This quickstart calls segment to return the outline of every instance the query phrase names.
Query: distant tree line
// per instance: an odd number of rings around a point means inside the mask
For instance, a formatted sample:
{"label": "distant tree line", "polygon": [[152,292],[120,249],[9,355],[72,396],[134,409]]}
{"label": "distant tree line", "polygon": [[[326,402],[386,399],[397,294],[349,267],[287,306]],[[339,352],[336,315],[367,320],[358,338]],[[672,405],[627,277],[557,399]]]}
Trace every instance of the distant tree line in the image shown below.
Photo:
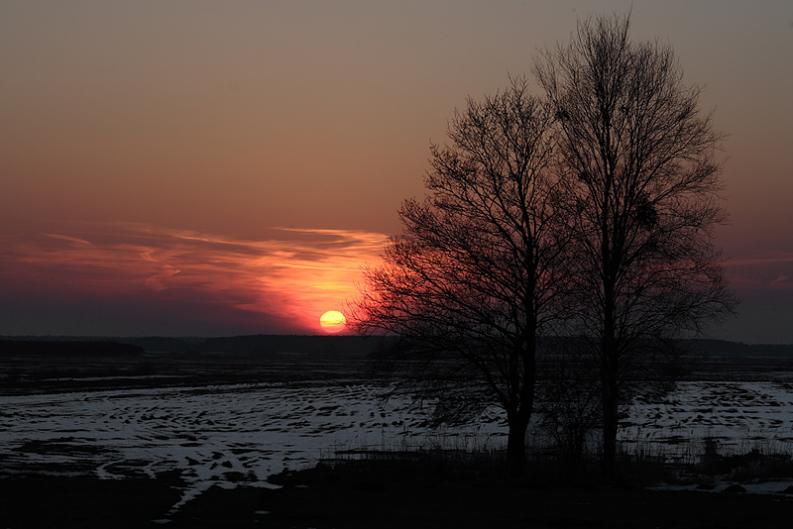
{"label": "distant tree line", "polygon": [[[669,339],[685,331],[699,332],[707,321],[729,314],[736,302],[724,282],[711,232],[724,216],[719,200],[718,134],[714,132],[710,116],[699,109],[699,89],[686,86],[673,51],[663,44],[630,41],[628,17],[601,17],[581,22],[569,43],[541,53],[534,70],[539,93],[533,94],[527,78],[512,79],[507,89],[480,100],[472,99],[450,119],[447,144],[432,145],[425,200],[406,200],[398,212],[405,228],[386,250],[383,266],[370,270],[355,319],[360,330],[400,335],[406,355],[418,359],[431,385],[450,414],[495,403],[505,410],[509,427],[507,457],[510,470],[519,474],[525,466],[527,428],[540,396],[542,419],[572,453],[581,453],[586,432],[594,421],[600,425],[603,472],[614,476],[620,406],[628,403],[640,373],[652,379],[664,366]],[[538,386],[539,367],[543,366],[543,385]]]}

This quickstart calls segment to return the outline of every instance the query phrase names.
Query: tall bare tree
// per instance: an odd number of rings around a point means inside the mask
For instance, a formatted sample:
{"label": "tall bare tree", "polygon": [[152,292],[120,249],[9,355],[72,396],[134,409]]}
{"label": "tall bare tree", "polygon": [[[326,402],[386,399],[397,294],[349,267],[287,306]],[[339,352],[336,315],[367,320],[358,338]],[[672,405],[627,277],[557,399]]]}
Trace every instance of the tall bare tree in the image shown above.
{"label": "tall bare tree", "polygon": [[681,70],[670,47],[655,43],[633,43],[629,37],[629,18],[603,17],[581,22],[570,43],[543,54],[535,71],[555,114],[555,122],[560,132],[560,156],[569,222],[575,234],[577,298],[573,304],[577,309],[582,333],[594,338],[602,394],[603,448],[604,470],[613,475],[617,447],[618,405],[624,402],[624,383],[642,350],[657,338],[684,330],[698,331],[705,320],[729,312],[733,300],[722,279],[710,231],[724,217],[716,194],[719,189],[718,166],[714,157],[718,139],[709,116],[699,112],[699,89],[684,85]]}
{"label": "tall bare tree", "polygon": [[552,130],[553,112],[539,100],[527,94],[527,82],[518,79],[506,90],[482,101],[469,100],[465,110],[455,114],[448,127],[449,145],[431,147],[431,168],[425,179],[427,197],[424,201],[406,200],[399,213],[405,230],[385,252],[385,265],[369,272],[357,318],[361,329],[398,334],[429,359],[443,359],[451,370],[450,356],[465,367],[467,389],[453,394],[466,399],[474,385],[482,389],[485,399],[504,408],[509,422],[508,459],[513,472],[522,471],[525,459],[525,439],[534,401],[537,336],[563,315],[559,296],[568,276],[564,274],[565,240],[555,216],[558,184],[553,166],[557,141]]}

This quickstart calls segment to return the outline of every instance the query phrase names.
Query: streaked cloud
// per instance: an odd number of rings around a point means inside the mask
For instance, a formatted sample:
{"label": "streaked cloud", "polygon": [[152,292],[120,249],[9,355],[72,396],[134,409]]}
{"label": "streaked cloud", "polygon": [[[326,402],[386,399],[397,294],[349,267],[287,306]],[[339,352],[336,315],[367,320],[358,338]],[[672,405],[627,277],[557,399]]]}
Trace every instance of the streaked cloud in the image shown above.
{"label": "streaked cloud", "polygon": [[363,268],[377,262],[389,237],[381,233],[356,230],[273,228],[257,239],[242,239],[190,230],[182,230],[137,223],[110,223],[49,232],[8,241],[0,265],[5,281],[12,281],[18,285],[33,284],[45,276],[57,276],[60,283],[71,285],[72,293],[158,296],[164,298],[178,296],[186,300],[195,297],[223,307],[280,319],[297,332],[316,332],[320,314],[326,310],[341,308],[356,297]]}
{"label": "streaked cloud", "polygon": [[725,268],[729,281],[740,291],[751,291],[755,293],[760,291],[793,289],[793,283],[790,279],[793,275],[793,252],[775,252],[769,254],[734,257],[724,260],[722,264]]}

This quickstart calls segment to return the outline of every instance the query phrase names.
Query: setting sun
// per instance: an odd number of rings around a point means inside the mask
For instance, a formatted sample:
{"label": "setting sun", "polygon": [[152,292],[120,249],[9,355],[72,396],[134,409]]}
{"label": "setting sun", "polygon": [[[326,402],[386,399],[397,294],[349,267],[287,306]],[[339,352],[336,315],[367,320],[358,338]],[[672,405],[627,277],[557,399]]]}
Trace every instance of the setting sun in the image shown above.
{"label": "setting sun", "polygon": [[346,317],[340,312],[335,310],[331,310],[323,313],[320,318],[320,325],[324,331],[334,333],[339,332],[346,326]]}

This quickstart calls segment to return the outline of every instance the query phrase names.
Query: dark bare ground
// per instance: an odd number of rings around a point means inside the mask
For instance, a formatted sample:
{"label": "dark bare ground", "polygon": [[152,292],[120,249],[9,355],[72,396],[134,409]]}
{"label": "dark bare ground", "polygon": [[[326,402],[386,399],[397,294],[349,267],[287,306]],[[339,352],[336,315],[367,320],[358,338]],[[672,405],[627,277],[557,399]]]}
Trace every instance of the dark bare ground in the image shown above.
{"label": "dark bare ground", "polygon": [[[368,490],[344,487],[329,487],[267,491],[250,489],[233,492],[214,489],[207,492],[204,498],[185,509],[179,518],[179,527],[256,527],[257,520],[262,527],[285,528],[489,528],[687,528],[737,528],[758,529],[787,527],[793,514],[793,503],[789,498],[766,496],[733,496],[725,494],[643,491],[544,490],[513,488],[482,488],[453,485],[434,489]],[[233,522],[226,516],[235,511]],[[256,515],[256,511],[270,513]]]}
{"label": "dark bare ground", "polygon": [[793,497],[786,495],[750,495],[740,494],[650,491],[640,489],[543,487],[489,479],[457,479],[449,481],[419,478],[413,481],[382,479],[387,476],[370,466],[364,468],[343,464],[332,469],[324,467],[279,476],[284,488],[276,490],[248,487],[226,490],[216,486],[183,507],[168,523],[161,522],[178,498],[178,477],[105,481],[92,478],[14,478],[0,480],[0,528],[127,528],[150,527],[196,528],[413,528],[523,527],[528,528],[747,528],[758,529],[788,527],[793,513]]}
{"label": "dark bare ground", "polygon": [[[577,488],[555,486],[550,488],[489,477],[439,479],[429,475],[407,479],[370,461],[359,464],[343,464],[331,468],[324,466],[299,472],[283,474],[275,479],[284,486],[280,490],[239,489],[234,492],[213,488],[180,512],[176,521],[180,527],[251,527],[258,526],[281,528],[401,528],[415,527],[438,528],[510,527],[537,528],[597,527],[608,528],[750,528],[757,529],[787,527],[793,514],[793,498],[786,495],[749,495],[718,493],[666,492],[637,489],[595,487]],[[229,523],[228,513],[236,513],[235,523]]]}
{"label": "dark bare ground", "polygon": [[178,479],[163,476],[157,479],[100,480],[92,477],[25,477],[0,479],[0,526],[4,529],[49,528],[53,529],[90,528],[113,528],[128,529],[155,526],[152,521],[165,513],[179,500]]}

